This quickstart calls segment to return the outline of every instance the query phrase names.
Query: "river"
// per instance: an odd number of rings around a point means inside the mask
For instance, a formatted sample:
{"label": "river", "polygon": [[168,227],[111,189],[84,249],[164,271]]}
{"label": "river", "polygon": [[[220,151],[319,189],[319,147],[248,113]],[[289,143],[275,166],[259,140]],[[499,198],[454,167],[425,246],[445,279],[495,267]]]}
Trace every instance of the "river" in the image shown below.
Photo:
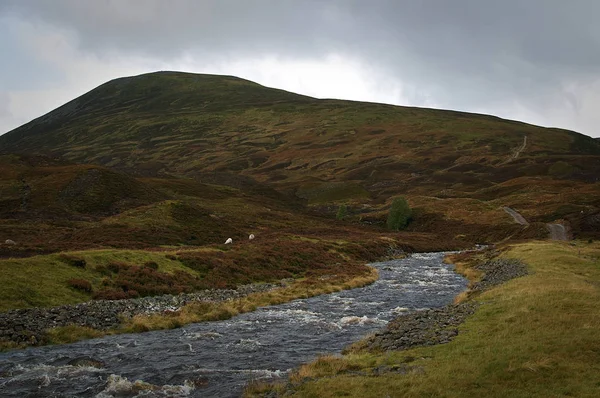
{"label": "river", "polygon": [[375,263],[381,278],[369,286],[263,308],[222,321],[191,324],[178,329],[135,334],[111,336],[60,346],[37,347],[0,353],[0,397],[235,397],[241,395],[244,384],[253,379],[286,377],[289,370],[324,353],[339,353],[343,347],[380,328],[397,315],[409,311],[444,306],[466,287],[466,281],[454,272],[452,266],[443,263],[444,253],[412,254],[404,259]]}

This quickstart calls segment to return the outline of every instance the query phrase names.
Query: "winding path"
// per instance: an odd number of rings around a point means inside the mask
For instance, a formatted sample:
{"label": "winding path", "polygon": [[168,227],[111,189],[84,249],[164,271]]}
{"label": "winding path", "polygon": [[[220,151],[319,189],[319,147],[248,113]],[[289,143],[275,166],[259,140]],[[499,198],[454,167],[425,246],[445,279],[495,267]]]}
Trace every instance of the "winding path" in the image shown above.
{"label": "winding path", "polygon": [[555,223],[553,224],[547,224],[547,227],[550,233],[550,236],[552,240],[556,240],[567,241],[568,239],[565,226],[561,224]]}
{"label": "winding path", "polygon": [[[567,241],[569,238],[565,226],[561,224],[557,223],[547,223],[546,226],[549,232],[551,240]],[[519,213],[515,210],[509,207],[503,207],[503,210],[513,218],[515,222],[519,224],[524,226],[528,226],[529,222]]]}
{"label": "winding path", "polygon": [[527,145],[527,136],[524,136],[523,143],[521,146],[517,147],[507,160],[501,164],[505,164],[518,158],[520,155],[525,149]]}
{"label": "winding path", "polygon": [[525,218],[519,213],[513,209],[509,207],[503,207],[503,210],[510,215],[511,215],[515,222],[525,226],[529,225],[529,224]]}

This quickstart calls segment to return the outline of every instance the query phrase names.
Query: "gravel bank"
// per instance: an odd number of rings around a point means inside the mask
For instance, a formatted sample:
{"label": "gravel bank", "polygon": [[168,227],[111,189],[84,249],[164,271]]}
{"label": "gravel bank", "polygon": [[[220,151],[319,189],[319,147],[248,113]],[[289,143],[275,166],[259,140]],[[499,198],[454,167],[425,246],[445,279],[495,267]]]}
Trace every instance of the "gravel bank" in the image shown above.
{"label": "gravel bank", "polygon": [[464,321],[467,316],[472,314],[475,310],[476,306],[472,303],[448,306],[438,309],[430,309],[400,316],[389,323],[384,330],[368,338],[367,345],[370,349],[387,351],[390,350],[403,350],[418,346],[423,346],[447,343],[458,334],[457,326]]}
{"label": "gravel bank", "polygon": [[121,318],[129,318],[139,314],[149,314],[177,310],[187,303],[200,301],[207,302],[218,302],[240,298],[252,293],[266,291],[283,286],[285,282],[277,284],[252,284],[240,286],[236,289],[206,290],[193,293],[174,295],[168,295],[111,301],[101,300],[50,308],[37,308],[13,310],[0,314],[0,340],[10,341],[34,345],[41,341],[45,329],[74,324],[104,330],[116,327],[120,324]]}
{"label": "gravel bank", "polygon": [[[451,305],[438,309],[430,309],[402,315],[390,322],[385,329],[366,339],[365,347],[374,351],[404,350],[414,347],[448,343],[459,333],[458,327],[469,315],[473,314],[477,307],[476,303],[463,303],[456,305]],[[481,280],[473,286],[472,290],[481,291],[500,284],[512,279],[528,274],[526,265],[518,260],[508,259],[493,259],[485,262],[476,267],[485,273]]]}

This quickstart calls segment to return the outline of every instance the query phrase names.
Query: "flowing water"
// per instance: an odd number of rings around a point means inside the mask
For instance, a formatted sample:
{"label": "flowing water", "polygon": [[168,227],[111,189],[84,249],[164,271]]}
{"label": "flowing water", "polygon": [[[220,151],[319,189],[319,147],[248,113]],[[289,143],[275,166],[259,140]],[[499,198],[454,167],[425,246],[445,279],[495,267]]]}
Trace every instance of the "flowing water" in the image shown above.
{"label": "flowing water", "polygon": [[264,308],[223,321],[191,324],[179,329],[107,337],[60,346],[50,346],[0,353],[0,397],[175,397],[182,396],[205,397],[222,397],[239,396],[245,383],[253,379],[286,377],[289,370],[324,353],[339,353],[343,347],[380,328],[397,315],[409,311],[446,305],[466,286],[466,281],[452,271],[452,266],[443,263],[443,253],[413,254],[405,259],[371,264],[379,269],[380,279],[373,284],[365,287]]}

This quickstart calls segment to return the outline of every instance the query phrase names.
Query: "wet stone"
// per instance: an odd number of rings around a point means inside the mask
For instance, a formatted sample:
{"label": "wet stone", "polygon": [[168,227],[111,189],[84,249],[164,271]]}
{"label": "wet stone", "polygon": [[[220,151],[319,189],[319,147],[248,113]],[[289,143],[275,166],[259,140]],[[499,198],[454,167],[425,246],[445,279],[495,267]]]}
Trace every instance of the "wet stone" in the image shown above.
{"label": "wet stone", "polygon": [[103,368],[106,366],[102,361],[94,359],[90,357],[78,357],[80,358],[75,358],[67,362],[68,365],[73,366],[86,367]]}
{"label": "wet stone", "polygon": [[[230,289],[224,290],[208,290],[175,296],[171,295],[112,301],[96,301],[50,308],[19,309],[0,313],[0,335],[15,342],[33,345],[37,344],[42,340],[40,336],[49,328],[66,326],[72,324],[100,329],[108,329],[116,327],[120,324],[120,318],[123,313],[127,319],[139,314],[150,314],[168,311],[177,311],[186,303],[197,301],[223,301],[244,296],[251,293],[270,290],[282,285],[274,283],[272,284],[253,284],[240,286],[237,290]],[[32,334],[35,338],[24,337],[22,331]]]}
{"label": "wet stone", "polygon": [[[477,306],[475,303],[463,303],[458,305],[449,305],[439,309],[430,309],[420,312],[405,314],[398,317],[389,323],[384,331],[378,333],[367,339],[366,346],[372,350],[404,350],[418,346],[424,346],[448,343],[459,334],[458,326],[470,315],[474,312]],[[526,264],[516,259],[492,259],[475,267],[485,273],[480,282],[474,285],[473,290],[484,290],[518,277],[524,276],[528,273]]]}
{"label": "wet stone", "polygon": [[[120,396],[136,396],[136,388],[147,387],[157,396],[240,397],[245,383],[257,379],[270,381],[285,380],[290,370],[325,353],[339,353],[344,347],[382,328],[400,314],[418,313],[418,320],[402,341],[408,343],[417,338],[430,318],[428,312],[447,304],[466,287],[466,281],[452,271],[452,266],[443,263],[444,253],[413,254],[404,259],[373,264],[379,270],[380,280],[365,287],[294,301],[279,305],[259,308],[255,311],[238,315],[228,320],[190,324],[177,329],[155,331],[148,333],[113,335],[66,345],[29,348],[25,350],[0,353],[0,363],[5,363],[15,376],[0,380],[0,397],[46,396],[115,396],[118,389]],[[67,361],[87,356],[102,362],[106,367],[96,368],[66,366]],[[224,292],[210,292],[202,295],[203,299],[219,300]],[[45,374],[50,375],[51,385],[40,387],[40,379]],[[404,368],[379,368],[381,374],[394,371],[403,372]],[[453,321],[445,320],[438,325],[449,328]],[[392,347],[398,344],[393,338],[385,341]],[[163,308],[172,308],[170,298]],[[99,313],[104,304],[96,304]],[[440,338],[447,339],[449,335],[444,334]],[[419,370],[408,368],[409,373]],[[120,306],[122,311],[130,307]]]}

